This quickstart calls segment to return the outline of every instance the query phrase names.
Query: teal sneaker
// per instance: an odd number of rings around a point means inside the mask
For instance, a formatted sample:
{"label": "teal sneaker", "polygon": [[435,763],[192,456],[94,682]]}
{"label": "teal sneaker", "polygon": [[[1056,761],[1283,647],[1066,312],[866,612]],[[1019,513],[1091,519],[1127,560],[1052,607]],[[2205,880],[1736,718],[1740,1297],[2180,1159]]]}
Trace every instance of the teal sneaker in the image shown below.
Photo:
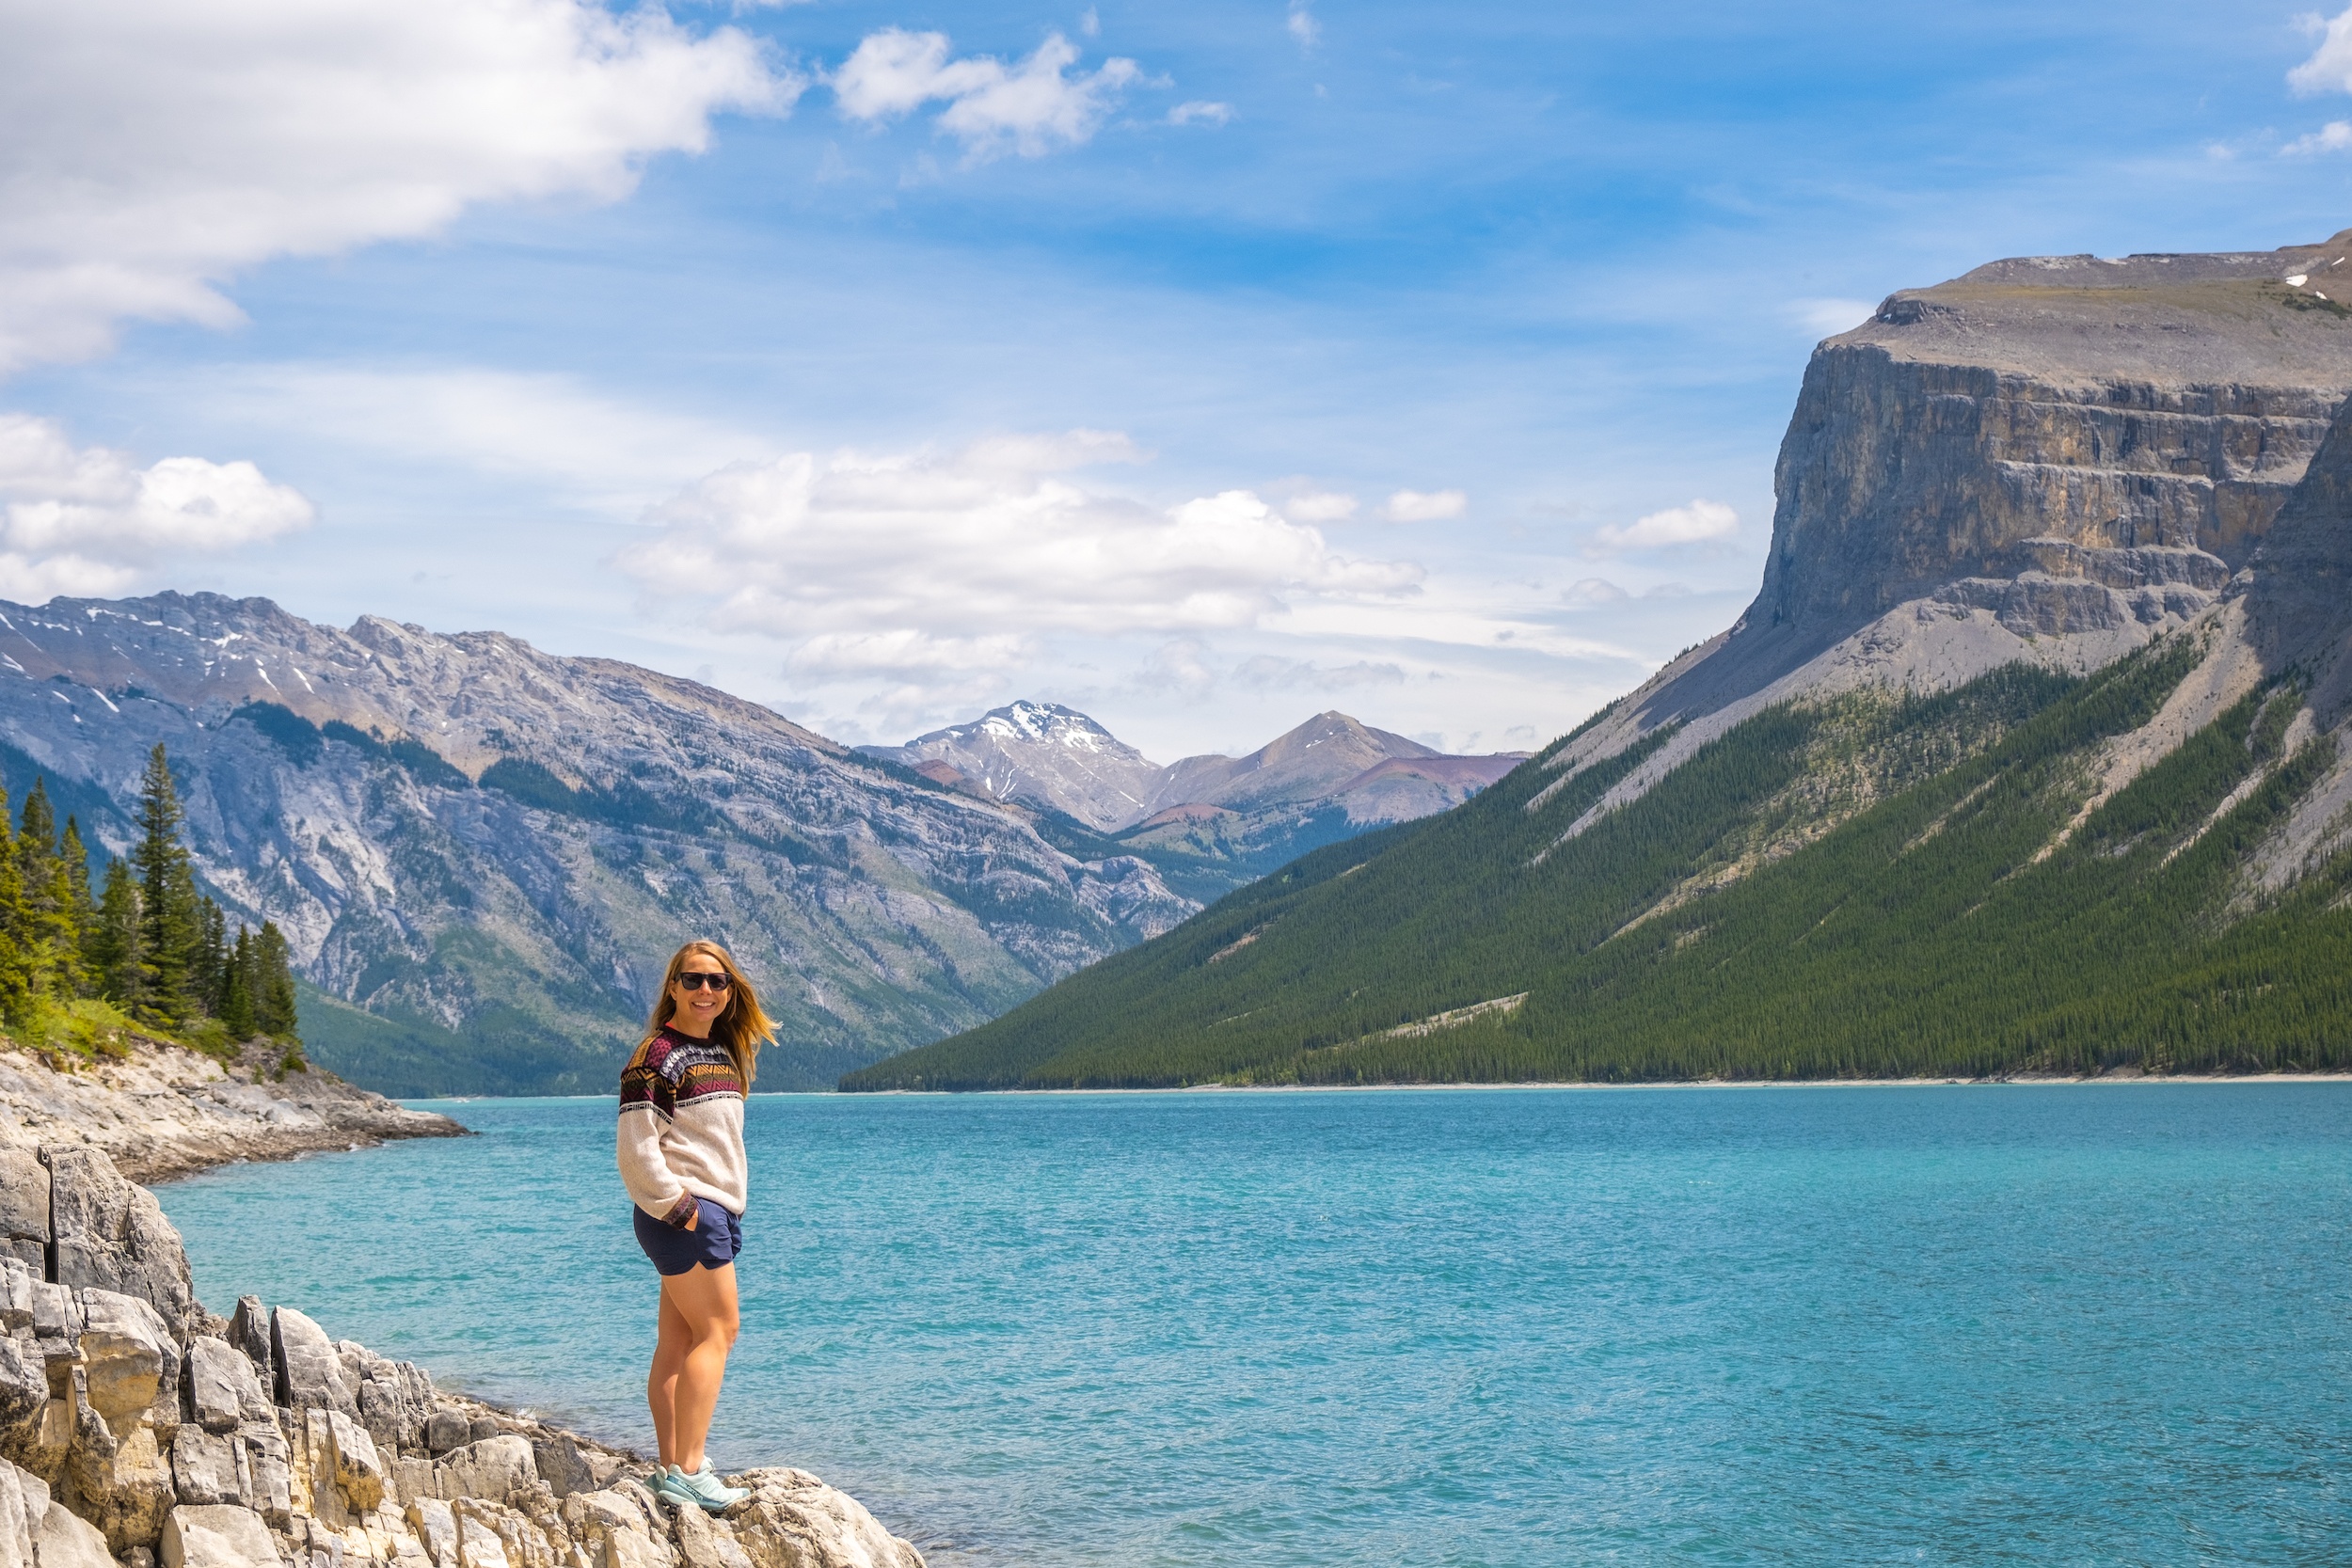
{"label": "teal sneaker", "polygon": [[720,1513],[751,1496],[748,1489],[725,1486],[707,1463],[700,1472],[690,1474],[673,1465],[663,1483],[666,1495],[676,1500],[692,1503],[712,1513]]}
{"label": "teal sneaker", "polygon": [[681,1473],[677,1465],[662,1466],[647,1482],[656,1499],[682,1506],[690,1502],[698,1503],[698,1499],[691,1494],[681,1489],[677,1483]]}

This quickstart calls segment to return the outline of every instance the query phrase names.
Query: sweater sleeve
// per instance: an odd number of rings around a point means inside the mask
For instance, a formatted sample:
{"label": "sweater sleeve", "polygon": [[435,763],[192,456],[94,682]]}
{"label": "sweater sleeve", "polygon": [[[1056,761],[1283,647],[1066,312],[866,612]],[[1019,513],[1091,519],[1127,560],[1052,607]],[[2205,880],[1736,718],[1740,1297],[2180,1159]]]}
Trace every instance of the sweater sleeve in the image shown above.
{"label": "sweater sleeve", "polygon": [[697,1207],[695,1197],[671,1171],[660,1148],[661,1133],[675,1113],[675,1089],[660,1072],[653,1053],[660,1042],[657,1038],[641,1046],[624,1071],[621,1082],[617,1138],[617,1165],[632,1201],[648,1214],[671,1226],[682,1227]]}

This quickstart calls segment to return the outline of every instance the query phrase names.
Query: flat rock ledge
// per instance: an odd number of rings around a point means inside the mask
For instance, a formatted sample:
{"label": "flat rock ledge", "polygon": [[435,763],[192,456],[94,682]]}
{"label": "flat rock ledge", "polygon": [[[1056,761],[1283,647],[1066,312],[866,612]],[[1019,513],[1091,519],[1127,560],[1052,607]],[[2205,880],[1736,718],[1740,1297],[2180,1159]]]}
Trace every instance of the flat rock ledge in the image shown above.
{"label": "flat rock ledge", "polygon": [[556,1428],[437,1390],[423,1370],[338,1340],[299,1310],[244,1296],[225,1320],[195,1299],[182,1243],[151,1193],[125,1178],[102,1148],[80,1141],[0,1148],[0,1568],[926,1568],[920,1553],[847,1496],[797,1468],[760,1468],[726,1478],[753,1494],[719,1518],[657,1502],[640,1460]]}
{"label": "flat rock ledge", "polygon": [[286,1159],[311,1152],[371,1146],[389,1139],[468,1135],[466,1128],[447,1117],[404,1107],[313,1067],[273,1077],[277,1051],[255,1047],[230,1065],[175,1045],[141,1037],[135,1038],[130,1055],[65,1069],[31,1051],[0,1047],[0,1148],[72,1144],[101,1149],[132,1180],[151,1182],[240,1161]]}

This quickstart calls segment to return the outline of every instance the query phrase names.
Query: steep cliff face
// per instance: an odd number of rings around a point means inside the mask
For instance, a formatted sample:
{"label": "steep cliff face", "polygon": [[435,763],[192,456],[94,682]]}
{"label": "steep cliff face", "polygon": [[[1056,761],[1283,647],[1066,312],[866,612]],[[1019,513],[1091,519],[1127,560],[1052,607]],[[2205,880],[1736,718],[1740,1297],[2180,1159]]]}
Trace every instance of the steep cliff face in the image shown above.
{"label": "steep cliff face", "polygon": [[278,920],[313,986],[303,1023],[320,1060],[363,1084],[402,1093],[606,1087],[674,945],[691,933],[716,934],[748,962],[785,1033],[762,1083],[787,1087],[990,1016],[1054,978],[1170,925],[1195,908],[1132,857],[1081,861],[1042,842],[1021,816],[883,770],[763,708],[695,684],[607,660],[557,658],[497,633],[446,637],[369,617],[344,631],[310,625],[263,601],[165,594],[149,599],[0,606],[0,733],[8,784],[21,794],[37,771],[102,844],[128,847],[127,802],[148,747],[164,741],[178,769],[201,878],[236,918]]}
{"label": "steep cliff face", "polygon": [[1687,726],[1676,744],[1627,782],[1623,803],[1730,724],[1775,701],[1881,684],[1940,690],[2018,658],[2074,672],[2096,668],[2204,612],[2234,574],[2249,564],[2352,388],[2352,310],[2326,296],[2330,273],[2352,292],[2352,230],[2321,244],[2260,253],[2036,258],[1992,262],[1948,283],[1894,293],[1864,326],[1821,343],[1808,367],[1776,469],[1773,536],[1758,596],[1732,630],[1679,659],[1551,762],[1564,773],[1619,752],[1666,722]]}

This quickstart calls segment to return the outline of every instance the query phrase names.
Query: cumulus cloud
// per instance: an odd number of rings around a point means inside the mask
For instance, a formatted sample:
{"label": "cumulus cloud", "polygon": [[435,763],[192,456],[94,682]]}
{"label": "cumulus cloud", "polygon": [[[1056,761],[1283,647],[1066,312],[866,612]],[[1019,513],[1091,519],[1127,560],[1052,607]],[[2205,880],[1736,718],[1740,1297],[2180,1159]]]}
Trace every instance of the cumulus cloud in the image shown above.
{"label": "cumulus cloud", "polygon": [[1728,537],[1738,530],[1738,515],[1729,505],[1696,498],[1687,505],[1649,514],[1625,526],[1604,526],[1595,535],[1599,546],[1613,549],[1642,549],[1717,540]]}
{"label": "cumulus cloud", "polygon": [[1390,521],[1409,523],[1440,520],[1461,516],[1467,511],[1468,499],[1465,492],[1454,489],[1425,493],[1407,489],[1395,492],[1383,506],[1381,515]]}
{"label": "cumulus cloud", "polygon": [[1229,103],[1193,100],[1177,105],[1167,114],[1167,123],[1179,126],[1200,124],[1221,127],[1232,120],[1234,111]]}
{"label": "cumulus cloud", "polygon": [[2352,121],[2340,121],[2328,122],[2320,131],[2309,134],[2280,148],[2281,155],[2301,156],[2352,150]]}
{"label": "cumulus cloud", "polygon": [[1322,32],[1319,23],[1312,13],[1309,0],[1291,0],[1286,24],[1287,29],[1302,50],[1311,50],[1320,42]]}
{"label": "cumulus cloud", "polygon": [[2314,54],[2289,72],[2286,81],[2297,93],[2307,95],[2331,91],[2352,92],[2352,7],[2328,22],[2314,16],[2307,18],[2305,23],[2322,35]]}
{"label": "cumulus cloud", "polygon": [[240,270],[276,256],[333,254],[369,242],[435,233],[471,203],[570,194],[609,200],[628,193],[648,155],[704,150],[717,111],[785,112],[802,85],[735,27],[691,33],[655,6],[616,14],[592,0],[344,0],[309,7],[266,0],[111,0],[103,6],[10,4],[0,62],[0,371],[102,353],[125,319],[232,324],[241,318],[219,287]]}
{"label": "cumulus cloud", "polygon": [[947,35],[890,27],[869,34],[829,80],[844,118],[874,124],[912,113],[930,103],[945,103],[937,127],[965,144],[968,157],[980,161],[1010,150],[1027,158],[1041,156],[1059,146],[1078,146],[1090,139],[1116,105],[1122,90],[1141,77],[1136,61],[1113,56],[1092,71],[1071,72],[1081,54],[1060,32],[1052,32],[1030,56],[1011,65],[986,55],[953,59]]}
{"label": "cumulus cloud", "polygon": [[11,413],[0,419],[0,595],[39,603],[56,594],[116,594],[135,584],[144,567],[165,553],[217,551],[262,541],[308,525],[314,516],[310,503],[295,490],[270,482],[249,461],[218,464],[193,457],[171,457],[141,468],[124,452],[99,447],[76,448],[55,421]]}
{"label": "cumulus cloud", "polygon": [[656,602],[723,584],[722,596],[697,612],[712,630],[755,632],[796,643],[793,658],[811,673],[959,667],[958,660],[1006,661],[1019,657],[1018,640],[1046,634],[1192,633],[1253,626],[1302,602],[1382,600],[1414,592],[1424,574],[1414,563],[1348,558],[1333,551],[1315,529],[1289,520],[1250,491],[1228,491],[1161,510],[1089,490],[1067,477],[1073,469],[1138,456],[1125,437],[1107,432],[983,441],[954,453],[798,455],[720,469],[649,513],[657,535],[621,554],[620,563]]}

